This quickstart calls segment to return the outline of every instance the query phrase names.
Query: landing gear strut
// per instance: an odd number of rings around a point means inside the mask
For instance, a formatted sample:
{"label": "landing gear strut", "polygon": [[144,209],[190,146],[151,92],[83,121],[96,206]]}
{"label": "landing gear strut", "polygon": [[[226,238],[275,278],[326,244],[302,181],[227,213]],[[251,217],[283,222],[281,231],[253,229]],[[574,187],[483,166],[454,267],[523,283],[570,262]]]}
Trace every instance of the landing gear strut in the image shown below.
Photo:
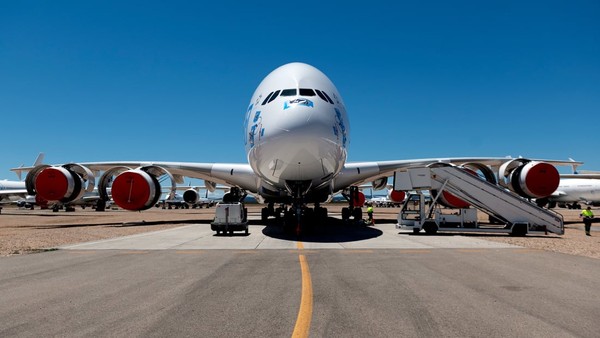
{"label": "landing gear strut", "polygon": [[268,222],[269,217],[274,216],[277,224],[282,225],[285,232],[298,235],[305,230],[317,225],[321,225],[326,222],[328,215],[328,210],[321,206],[319,202],[315,202],[314,209],[307,206],[305,200],[306,194],[311,185],[310,181],[299,181],[295,182],[287,182],[287,187],[292,196],[292,202],[289,208],[283,203],[277,209],[272,201],[268,205],[261,210],[261,218],[264,223]]}
{"label": "landing gear strut", "polygon": [[342,208],[342,221],[349,221],[351,215],[355,221],[362,220],[362,209],[355,206],[359,204],[359,189],[355,186],[350,186],[347,193],[341,193],[347,199],[349,203],[349,207]]}

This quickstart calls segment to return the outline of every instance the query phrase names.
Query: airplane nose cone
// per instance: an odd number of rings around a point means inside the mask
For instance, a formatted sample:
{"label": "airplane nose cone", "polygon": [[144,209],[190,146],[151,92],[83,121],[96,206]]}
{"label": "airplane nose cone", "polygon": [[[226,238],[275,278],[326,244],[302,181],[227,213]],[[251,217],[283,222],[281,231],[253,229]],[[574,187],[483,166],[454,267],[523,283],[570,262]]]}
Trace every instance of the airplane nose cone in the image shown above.
{"label": "airplane nose cone", "polygon": [[335,120],[333,111],[333,107],[326,107],[332,109],[332,113],[316,109],[304,101],[290,102],[284,102],[289,106],[282,111],[282,117],[270,128],[266,125],[264,134],[253,149],[259,169],[262,173],[269,173],[269,177],[274,181],[285,180],[303,180],[327,176],[340,169],[337,163],[343,156],[339,141],[334,133]]}

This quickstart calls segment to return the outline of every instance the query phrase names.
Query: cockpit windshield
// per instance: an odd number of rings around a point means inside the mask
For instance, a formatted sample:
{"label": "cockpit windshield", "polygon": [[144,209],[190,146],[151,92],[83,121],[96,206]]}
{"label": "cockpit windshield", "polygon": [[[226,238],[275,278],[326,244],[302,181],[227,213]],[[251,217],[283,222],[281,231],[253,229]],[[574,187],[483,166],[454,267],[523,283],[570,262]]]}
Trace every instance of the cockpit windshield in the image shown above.
{"label": "cockpit windshield", "polygon": [[298,89],[294,88],[279,90],[269,93],[265,98],[262,103],[262,105],[268,104],[274,100],[279,96],[285,97],[296,96],[299,94],[299,96],[309,97],[318,95],[323,101],[333,104],[333,100],[323,91],[317,89],[303,88]]}
{"label": "cockpit windshield", "polygon": [[297,89],[295,88],[291,89],[286,89],[282,90],[280,95],[283,96],[296,96],[297,94]]}

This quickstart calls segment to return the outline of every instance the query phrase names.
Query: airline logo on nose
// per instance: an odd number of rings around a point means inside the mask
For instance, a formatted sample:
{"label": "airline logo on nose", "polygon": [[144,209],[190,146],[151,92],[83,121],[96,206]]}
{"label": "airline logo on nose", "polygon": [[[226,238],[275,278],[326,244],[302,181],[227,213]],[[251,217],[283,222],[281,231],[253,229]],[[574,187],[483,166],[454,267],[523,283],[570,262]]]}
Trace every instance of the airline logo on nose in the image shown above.
{"label": "airline logo on nose", "polygon": [[284,102],[284,110],[298,106],[314,107],[314,103],[310,100],[302,98],[298,98],[293,100]]}

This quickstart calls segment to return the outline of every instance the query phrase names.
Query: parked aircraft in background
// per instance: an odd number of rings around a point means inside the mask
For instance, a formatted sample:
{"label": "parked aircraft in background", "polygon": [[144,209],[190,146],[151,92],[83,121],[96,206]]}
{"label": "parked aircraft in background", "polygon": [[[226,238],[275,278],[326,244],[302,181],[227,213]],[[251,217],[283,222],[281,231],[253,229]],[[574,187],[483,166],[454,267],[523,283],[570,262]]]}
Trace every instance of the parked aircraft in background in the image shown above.
{"label": "parked aircraft in background", "polygon": [[[1,180],[0,183],[0,203],[15,203],[20,206],[33,206],[36,202],[36,200],[35,196],[28,194],[25,182],[21,181]],[[44,157],[44,153],[40,153],[36,158],[33,165],[34,167],[42,164]],[[43,205],[45,201],[39,199],[37,202]],[[20,180],[22,175],[18,174]]]}
{"label": "parked aircraft in background", "polygon": [[[117,205],[127,210],[144,210],[153,206],[160,198],[161,190],[159,180],[161,176],[169,177],[173,188],[186,177],[203,179],[207,185],[223,184],[232,188],[224,197],[223,201],[242,201],[247,194],[253,194],[260,202],[269,203],[262,211],[262,220],[275,215],[274,205],[278,202],[293,206],[285,211],[285,224],[301,224],[304,217],[321,220],[327,217],[327,210],[319,205],[338,192],[343,192],[350,204],[342,210],[342,218],[362,219],[362,205],[365,199],[357,186],[369,181],[376,190],[386,186],[388,177],[398,170],[405,170],[412,167],[455,165],[477,174],[490,182],[497,183],[523,196],[534,198],[546,197],[556,190],[560,176],[553,165],[574,165],[568,161],[552,161],[490,157],[438,158],[368,162],[346,162],[350,136],[350,127],[345,105],[339,92],[329,78],[316,68],[303,63],[290,63],[275,69],[257,87],[246,110],[244,122],[244,141],[249,164],[164,162],[154,161],[129,161],[74,163],[52,166],[43,165],[27,169],[26,187],[30,194],[36,193],[48,200],[69,202],[76,199],[95,186],[94,172],[104,171],[98,183],[100,197],[107,198],[106,188],[112,187],[112,198]],[[449,206],[457,206],[458,201],[445,193],[439,200]],[[314,209],[308,207],[307,203],[314,203]],[[16,167],[17,172],[26,170]]]}
{"label": "parked aircraft in background", "polygon": [[175,208],[176,209],[202,208],[204,207],[208,208],[213,206],[216,204],[216,200],[200,196],[198,189],[200,188],[184,187],[187,190],[182,194],[176,192],[169,192],[165,193],[163,199],[159,200],[155,206],[164,209],[168,208],[169,209]]}
{"label": "parked aircraft in background", "polygon": [[[538,199],[536,201],[538,205],[543,206],[547,205],[549,208],[553,208],[557,206],[572,209],[581,209],[581,203],[596,205],[600,203],[600,175],[599,178],[561,178],[558,188],[551,195],[546,198]],[[567,177],[580,176],[576,174],[574,175],[569,175]]]}
{"label": "parked aircraft in background", "polygon": [[17,200],[26,198],[27,194],[27,190],[25,186],[25,182],[20,181],[0,180],[0,200],[4,203],[9,203],[16,202]]}

